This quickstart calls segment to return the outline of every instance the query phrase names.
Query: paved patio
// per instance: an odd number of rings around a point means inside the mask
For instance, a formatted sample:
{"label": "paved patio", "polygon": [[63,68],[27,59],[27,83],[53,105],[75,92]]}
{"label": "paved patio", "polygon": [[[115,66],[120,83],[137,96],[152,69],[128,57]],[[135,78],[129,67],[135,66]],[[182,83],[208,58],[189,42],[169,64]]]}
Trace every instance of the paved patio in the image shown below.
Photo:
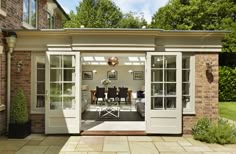
{"label": "paved patio", "polygon": [[157,154],[161,153],[166,154],[231,154],[236,154],[236,144],[232,145],[228,145],[208,144],[197,141],[192,138],[192,136],[177,137],[151,136],[48,136],[33,134],[25,139],[21,140],[12,139],[8,139],[5,137],[0,137],[0,154],[11,154],[15,153],[20,154],[58,154],[56,153],[65,154]]}

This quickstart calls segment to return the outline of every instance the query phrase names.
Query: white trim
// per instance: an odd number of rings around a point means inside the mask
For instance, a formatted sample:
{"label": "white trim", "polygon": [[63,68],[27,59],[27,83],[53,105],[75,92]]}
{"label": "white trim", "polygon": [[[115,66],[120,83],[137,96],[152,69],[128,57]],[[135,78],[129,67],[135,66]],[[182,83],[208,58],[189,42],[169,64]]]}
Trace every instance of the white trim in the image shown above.
{"label": "white trim", "polygon": [[6,106],[2,104],[0,104],[0,111],[4,111],[6,108]]}
{"label": "white trim", "polygon": [[36,27],[33,27],[33,26],[29,24],[24,21],[23,20],[22,25],[23,27],[27,29],[36,29]]}
{"label": "white trim", "polygon": [[[5,18],[7,15],[7,13],[3,10],[1,9],[1,5],[0,8],[0,15],[4,16]],[[1,4],[1,0],[0,2]]]}
{"label": "white trim", "polygon": [[6,17],[6,13],[2,8],[1,6],[2,0],[0,0],[0,15],[4,16],[5,17]]}
{"label": "white trim", "polygon": [[48,51],[72,51],[72,49],[70,48],[63,48],[59,47],[61,48],[48,48]]}
{"label": "white trim", "polygon": [[47,44],[47,47],[71,47],[71,44]]}
{"label": "white trim", "polygon": [[155,48],[157,46],[150,44],[116,44],[118,43],[112,44],[105,44],[101,43],[103,44],[72,44],[73,47],[112,47],[116,46],[123,47],[151,47]]}
{"label": "white trim", "polygon": [[155,51],[155,47],[73,47],[72,50],[77,50],[82,51],[87,50],[92,51],[90,50],[97,51]]}
{"label": "white trim", "polygon": [[[31,93],[32,91],[31,96],[31,114],[45,114],[45,108],[36,108],[36,100],[37,102],[36,98],[37,92],[36,86],[37,87],[35,83],[36,83],[36,76],[37,70],[36,57],[39,56],[44,56],[45,58],[45,68],[46,66],[46,60],[45,53],[41,52],[40,54],[39,52],[35,53],[32,52],[31,57]],[[46,104],[46,99],[45,102]]]}
{"label": "white trim", "polygon": [[3,52],[3,47],[4,46],[0,45],[0,54],[4,53]]}
{"label": "white trim", "polygon": [[219,48],[214,49],[210,48],[209,49],[203,48],[165,48],[165,51],[170,52],[220,52],[223,50]]}

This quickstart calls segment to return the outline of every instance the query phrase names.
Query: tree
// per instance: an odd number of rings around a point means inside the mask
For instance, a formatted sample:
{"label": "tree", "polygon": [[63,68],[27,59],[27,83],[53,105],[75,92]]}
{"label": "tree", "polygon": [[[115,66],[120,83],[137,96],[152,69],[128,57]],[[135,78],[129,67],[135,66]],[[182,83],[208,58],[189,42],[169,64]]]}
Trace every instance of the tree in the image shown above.
{"label": "tree", "polygon": [[183,0],[170,0],[167,5],[159,9],[154,15],[152,19],[151,28],[158,28],[170,30],[176,29],[179,30],[230,30],[233,32],[224,39],[224,51],[231,52],[236,52],[235,48],[236,40],[236,26],[234,26],[236,22],[236,4],[235,0],[190,0],[183,2]]}
{"label": "tree", "polygon": [[125,14],[124,13],[123,17],[120,22],[119,25],[120,28],[142,28],[142,26],[147,26],[147,23],[142,14],[140,15],[142,16],[137,15],[135,16],[136,13],[132,12],[130,12]]}
{"label": "tree", "polygon": [[233,15],[236,14],[236,8],[234,0],[189,0],[188,3],[182,3],[181,0],[170,0],[168,4],[155,13],[152,19],[152,24],[151,22],[152,27],[164,28],[173,29],[183,29],[188,30],[186,29],[198,30],[229,29],[234,21]]}
{"label": "tree", "polygon": [[115,5],[115,3],[110,0],[83,0],[76,9],[78,13],[71,12],[70,15],[71,20],[67,21],[64,25],[64,27],[69,28],[77,28],[81,26],[82,25],[86,27],[87,28],[117,28],[122,17],[122,13],[119,8]]}

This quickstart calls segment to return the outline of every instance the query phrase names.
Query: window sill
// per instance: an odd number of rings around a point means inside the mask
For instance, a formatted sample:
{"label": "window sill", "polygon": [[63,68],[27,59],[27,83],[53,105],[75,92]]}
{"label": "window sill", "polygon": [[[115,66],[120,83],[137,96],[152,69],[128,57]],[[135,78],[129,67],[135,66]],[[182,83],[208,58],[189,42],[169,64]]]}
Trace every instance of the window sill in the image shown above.
{"label": "window sill", "polygon": [[7,15],[5,11],[3,11],[0,7],[0,15],[4,16],[5,18],[6,16]]}
{"label": "window sill", "polygon": [[42,111],[38,110],[40,111],[33,110],[32,109],[31,114],[45,114],[45,111],[44,111],[40,110]]}
{"label": "window sill", "polygon": [[4,111],[6,109],[5,105],[0,105],[0,111]]}
{"label": "window sill", "polygon": [[27,29],[36,29],[36,28],[25,22],[22,22],[22,26]]}
{"label": "window sill", "polygon": [[195,111],[185,111],[184,110],[183,115],[187,116],[188,115],[196,115]]}

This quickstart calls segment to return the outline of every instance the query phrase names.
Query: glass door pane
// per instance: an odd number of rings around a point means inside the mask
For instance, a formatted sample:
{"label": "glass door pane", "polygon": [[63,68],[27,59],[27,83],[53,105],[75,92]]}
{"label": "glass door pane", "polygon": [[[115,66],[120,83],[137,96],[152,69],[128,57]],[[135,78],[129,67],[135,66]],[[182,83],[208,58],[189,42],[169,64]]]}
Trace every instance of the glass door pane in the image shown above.
{"label": "glass door pane", "polygon": [[73,55],[50,55],[50,109],[53,110],[71,110],[75,109],[75,94],[76,96],[75,87],[75,80],[76,76],[75,71],[75,56]]}
{"label": "glass door pane", "polygon": [[178,58],[174,55],[153,55],[151,58],[151,98],[151,109],[154,110],[172,110],[176,109],[176,90],[177,92],[176,83],[176,78],[177,80],[176,72],[177,72],[176,68],[177,64],[176,63],[176,58]]}

